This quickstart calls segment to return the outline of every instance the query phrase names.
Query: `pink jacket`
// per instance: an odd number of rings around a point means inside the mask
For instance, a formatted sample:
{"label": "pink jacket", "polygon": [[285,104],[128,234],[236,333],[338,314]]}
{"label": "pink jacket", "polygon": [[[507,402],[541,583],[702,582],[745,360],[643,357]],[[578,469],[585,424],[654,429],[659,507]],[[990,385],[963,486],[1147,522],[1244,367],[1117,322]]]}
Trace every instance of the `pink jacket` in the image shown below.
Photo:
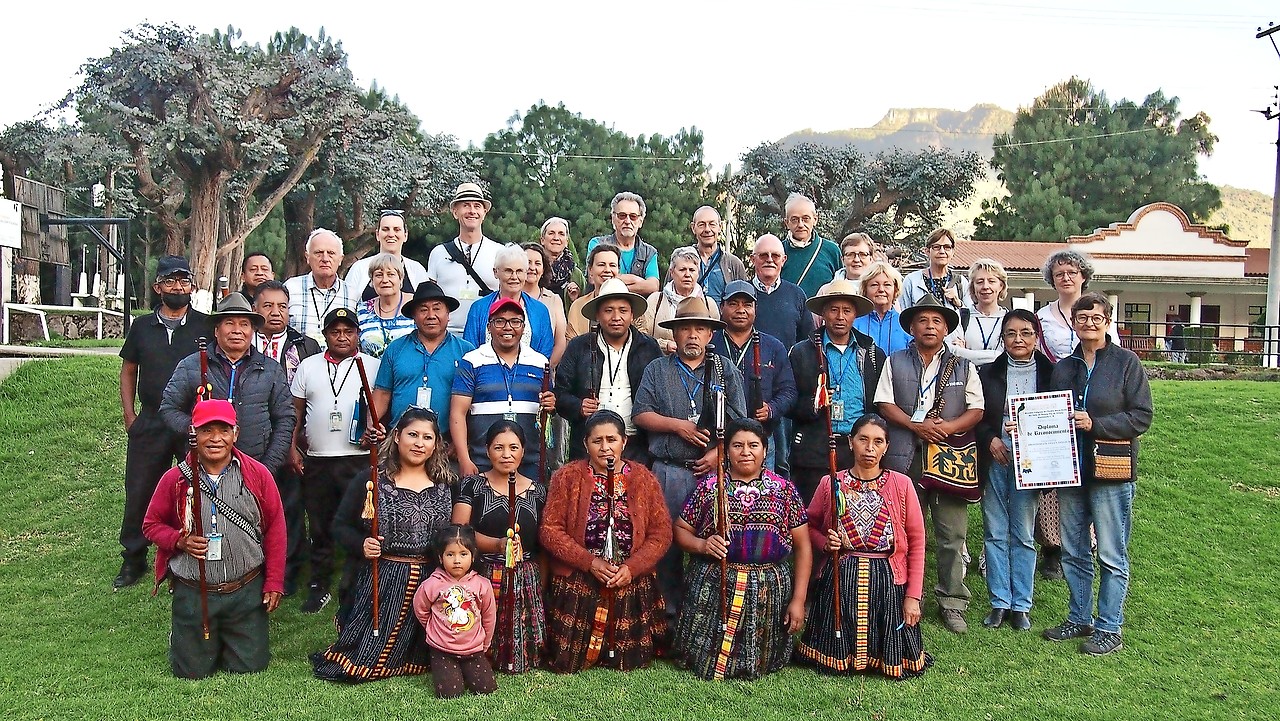
{"label": "pink jacket", "polygon": [[[245,487],[257,500],[261,514],[261,526],[265,564],[264,593],[283,592],[286,546],[286,529],[281,501],[277,486],[271,474],[265,466],[237,449],[232,450],[238,460]],[[149,504],[143,523],[143,534],[157,546],[155,571],[157,588],[167,573],[169,560],[177,550],[177,543],[182,534],[188,484],[176,465],[163,475]],[[194,452],[189,452],[185,460],[196,473],[197,461]]]}
{"label": "pink jacket", "polygon": [[[894,550],[889,560],[896,584],[906,584],[906,597],[921,599],[924,573],[925,535],[922,513],[914,487],[908,476],[886,469],[886,483],[879,491],[889,508],[895,532]],[[823,477],[808,508],[809,529],[815,549],[825,549],[827,545],[827,532],[830,526],[831,484],[829,475]]]}
{"label": "pink jacket", "polygon": [[438,568],[418,587],[413,600],[414,613],[425,630],[428,647],[459,656],[467,656],[483,652],[490,647],[496,625],[496,604],[491,582],[474,571],[468,572],[462,579],[455,581],[443,568]]}

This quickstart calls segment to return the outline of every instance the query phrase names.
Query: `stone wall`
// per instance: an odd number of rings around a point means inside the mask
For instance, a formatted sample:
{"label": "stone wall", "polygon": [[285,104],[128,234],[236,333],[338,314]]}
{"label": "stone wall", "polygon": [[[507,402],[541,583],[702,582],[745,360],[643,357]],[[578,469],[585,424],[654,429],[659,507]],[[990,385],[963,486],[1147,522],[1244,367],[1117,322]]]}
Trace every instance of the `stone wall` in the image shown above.
{"label": "stone wall", "polygon": [[[92,339],[97,337],[97,314],[62,314],[45,310],[50,338],[62,337],[68,339]],[[26,343],[43,340],[43,334],[38,316],[30,313],[13,311],[10,315],[10,342],[16,344]],[[123,338],[122,317],[106,315],[103,319],[103,338]]]}

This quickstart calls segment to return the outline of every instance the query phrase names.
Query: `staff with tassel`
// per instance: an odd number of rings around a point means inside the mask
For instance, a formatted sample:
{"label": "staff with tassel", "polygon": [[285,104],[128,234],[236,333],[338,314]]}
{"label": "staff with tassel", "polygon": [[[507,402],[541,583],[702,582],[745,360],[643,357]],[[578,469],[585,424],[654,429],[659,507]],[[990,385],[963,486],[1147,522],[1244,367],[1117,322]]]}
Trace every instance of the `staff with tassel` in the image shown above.
{"label": "staff with tassel", "polygon": [[[711,356],[715,365],[720,385],[716,385],[713,389],[715,436],[717,454],[716,471],[717,477],[716,500],[716,532],[726,544],[726,552],[729,539],[730,530],[725,451],[725,428],[726,420],[725,391],[722,385],[724,378],[718,354]],[[727,552],[720,560],[721,574],[720,581],[721,621],[722,632],[728,632],[729,613],[728,590],[728,570]]]}
{"label": "staff with tassel", "polygon": [[[194,535],[203,537],[203,531],[201,494],[193,473],[187,493],[186,518],[184,524],[184,530],[187,537]],[[201,606],[203,639],[210,640],[210,626],[209,622],[206,565],[204,554],[198,557],[199,591]],[[197,340],[200,363],[201,384],[197,391],[196,403],[212,398],[212,387],[208,381],[208,359],[207,340],[203,336]],[[190,446],[194,449],[196,444],[195,427],[191,426],[189,433]]]}
{"label": "staff with tassel", "polygon": [[[366,499],[361,518],[370,521],[370,532],[372,537],[380,540],[378,511],[379,479],[378,443],[372,443],[370,450],[370,480],[366,482]],[[376,408],[372,398],[371,388],[361,356],[357,354],[354,359],[362,385],[362,391],[367,410],[370,430],[380,426]],[[380,635],[379,620],[380,616],[379,587],[379,558],[371,558],[372,608],[372,634],[375,638]]]}
{"label": "staff with tassel", "polygon": [[[829,383],[828,366],[823,345],[823,331],[819,328],[811,338],[816,347],[819,373],[815,398],[815,412],[824,412],[828,439],[828,456],[829,478],[831,485],[830,517],[828,527],[832,529],[838,529],[839,517],[836,509],[839,501],[839,482],[837,476],[837,462],[836,439],[833,429]],[[840,579],[840,550],[835,550],[832,554],[833,608],[834,618],[834,634],[837,639],[842,638],[842,623]]]}
{"label": "staff with tassel", "polygon": [[519,531],[516,513],[516,475],[514,471],[508,473],[508,517],[507,540],[504,557],[504,566],[502,578],[502,606],[508,625],[509,635],[506,640],[507,671],[514,672],[515,664],[517,621],[517,613],[515,599],[515,567],[522,559],[516,556],[516,541]]}
{"label": "staff with tassel", "polygon": [[[616,511],[615,459],[611,457],[606,460],[607,473],[605,489],[607,496],[607,517],[604,543],[603,558],[609,563],[616,566],[621,561],[618,546],[615,515]],[[609,658],[615,658],[615,637],[616,623],[615,612],[616,590],[605,586],[602,593],[602,601],[607,609],[606,626],[606,643]]]}

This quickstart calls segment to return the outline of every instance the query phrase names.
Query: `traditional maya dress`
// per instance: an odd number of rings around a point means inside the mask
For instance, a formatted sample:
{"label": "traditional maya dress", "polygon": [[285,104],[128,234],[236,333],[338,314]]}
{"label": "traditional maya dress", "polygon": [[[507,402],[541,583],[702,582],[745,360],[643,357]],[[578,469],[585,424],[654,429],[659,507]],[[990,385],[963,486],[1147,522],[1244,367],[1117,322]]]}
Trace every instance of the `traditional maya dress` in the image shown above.
{"label": "traditional maya dress", "polygon": [[[890,559],[896,554],[900,562],[907,562],[900,546],[919,539],[919,548],[911,554],[911,573],[918,573],[922,583],[924,540],[923,520],[916,500],[913,513],[910,507],[916,496],[907,477],[892,471],[884,471],[877,479],[864,483],[845,470],[837,474],[840,489],[836,500],[839,534],[847,545],[839,555],[841,637],[836,636],[832,565],[829,554],[817,577],[809,618],[797,648],[798,655],[824,672],[835,673],[875,670],[897,680],[921,675],[933,660],[924,650],[919,624],[906,626],[902,615],[907,583],[896,583]],[[830,518],[831,482],[825,477],[809,509],[810,532],[816,547],[825,548]]]}
{"label": "traditional maya dress", "polygon": [[[687,589],[673,641],[677,656],[702,679],[741,678],[754,679],[781,669],[791,658],[794,643],[784,621],[794,588],[791,567],[786,561],[793,553],[792,531],[808,522],[805,505],[799,493],[791,482],[765,469],[762,477],[748,482],[729,480],[727,499],[729,524],[727,600],[729,608],[727,630],[722,630],[720,562],[703,555],[692,555],[686,573]],[[701,478],[685,504],[681,517],[703,539],[716,533],[717,479],[713,473]]]}
{"label": "traditional maya dress", "polygon": [[384,473],[379,476],[378,518],[380,535],[384,537],[379,565],[379,636],[372,635],[372,565],[363,558],[363,540],[369,536],[370,520],[362,518],[366,500],[365,483],[353,480],[339,507],[334,524],[334,539],[361,561],[355,584],[336,615],[338,638],[331,646],[310,656],[317,678],[351,682],[375,680],[392,676],[422,674],[429,669],[423,630],[413,613],[412,600],[420,584],[428,577],[436,564],[427,557],[432,537],[450,522],[454,489],[439,483],[420,492],[398,487]]}
{"label": "traditional maya dress", "polygon": [[[491,581],[498,604],[498,624],[490,651],[495,670],[520,674],[538,666],[541,650],[547,638],[540,567],[535,555],[538,549],[538,531],[546,499],[546,488],[535,481],[525,492],[516,496],[516,520],[524,553],[513,569],[515,607],[515,629],[513,642],[512,620],[507,614],[504,593],[505,554],[481,554],[474,570]],[[500,539],[506,539],[509,519],[508,496],[494,491],[482,473],[463,478],[456,502],[472,507],[471,525],[477,533]]]}
{"label": "traditional maya dress", "polygon": [[657,480],[645,467],[625,462],[615,476],[613,564],[627,564],[633,574],[632,582],[622,589],[605,589],[589,571],[592,559],[605,556],[609,511],[605,476],[593,474],[585,459],[565,465],[553,478],[541,535],[543,548],[553,555],[554,574],[547,597],[547,665],[553,671],[570,674],[596,665],[628,670],[649,665],[667,629],[665,605],[654,574],[656,563],[671,543],[671,524]]}

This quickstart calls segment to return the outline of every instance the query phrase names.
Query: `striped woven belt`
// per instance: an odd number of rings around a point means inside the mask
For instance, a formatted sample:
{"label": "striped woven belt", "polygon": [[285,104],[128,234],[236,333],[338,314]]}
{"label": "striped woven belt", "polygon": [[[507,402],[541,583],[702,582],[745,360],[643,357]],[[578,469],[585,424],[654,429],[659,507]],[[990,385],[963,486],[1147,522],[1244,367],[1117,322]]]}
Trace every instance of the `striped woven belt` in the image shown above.
{"label": "striped woven belt", "polygon": [[428,562],[427,557],[413,557],[384,554],[379,557],[378,560],[414,564],[424,564]]}

